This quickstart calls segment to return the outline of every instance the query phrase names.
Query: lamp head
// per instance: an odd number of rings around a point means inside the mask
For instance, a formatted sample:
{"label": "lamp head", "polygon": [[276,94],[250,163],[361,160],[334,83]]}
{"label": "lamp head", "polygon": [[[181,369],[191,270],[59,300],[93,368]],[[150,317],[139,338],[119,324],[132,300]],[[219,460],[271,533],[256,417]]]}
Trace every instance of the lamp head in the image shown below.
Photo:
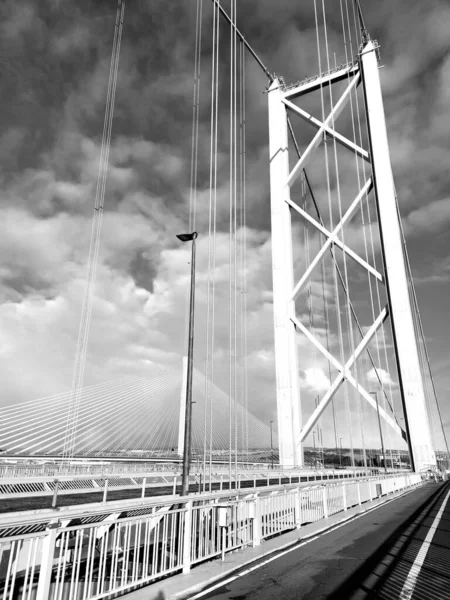
{"label": "lamp head", "polygon": [[176,237],[182,241],[183,242],[191,241],[195,240],[198,236],[197,232],[194,232],[190,233],[185,233],[176,235]]}

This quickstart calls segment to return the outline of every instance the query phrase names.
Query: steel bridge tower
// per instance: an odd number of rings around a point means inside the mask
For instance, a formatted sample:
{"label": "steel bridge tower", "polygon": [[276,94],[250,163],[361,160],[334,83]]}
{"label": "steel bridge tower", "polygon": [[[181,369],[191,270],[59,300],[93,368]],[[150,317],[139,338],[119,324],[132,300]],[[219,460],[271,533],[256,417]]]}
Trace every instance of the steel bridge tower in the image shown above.
{"label": "steel bridge tower", "polygon": [[[268,91],[271,213],[276,379],[280,464],[284,466],[303,465],[302,444],[344,381],[357,388],[360,400],[365,400],[375,408],[375,402],[371,394],[357,382],[351,372],[356,360],[367,348],[369,343],[387,318],[391,319],[406,429],[413,469],[417,471],[436,463],[431,438],[413,319],[391,163],[379,72],[377,44],[365,37],[357,61],[287,89],[282,79],[274,79]],[[355,260],[373,276],[385,284],[388,302],[366,333],[350,359],[344,364],[334,358],[296,316],[295,299],[309,280],[313,266],[319,263],[329,247],[337,247]],[[358,194],[338,225],[330,232],[291,199],[291,188],[326,136],[366,161],[369,165],[370,177],[362,183]],[[300,406],[299,371],[296,338],[301,331],[339,372],[306,423],[302,423]],[[385,270],[382,274],[343,244],[340,233],[345,223],[351,219],[363,197],[373,190],[375,196]],[[321,233],[324,244],[316,258],[298,282],[294,280],[291,213],[294,209]],[[361,84],[364,90],[369,146],[367,151],[334,129],[334,122],[349,102],[352,92]],[[324,121],[315,118],[292,101],[345,80],[348,84]],[[300,158],[295,157],[295,166],[291,169],[288,134],[288,111],[315,126],[317,132]],[[382,411],[384,420],[399,433],[405,434],[386,412]]]}

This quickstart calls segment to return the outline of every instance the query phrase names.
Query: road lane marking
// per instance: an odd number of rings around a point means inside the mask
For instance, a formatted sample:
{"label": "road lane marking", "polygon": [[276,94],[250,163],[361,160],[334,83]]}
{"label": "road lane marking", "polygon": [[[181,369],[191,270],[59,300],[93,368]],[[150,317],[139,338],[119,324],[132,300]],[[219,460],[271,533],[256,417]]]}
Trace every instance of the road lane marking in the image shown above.
{"label": "road lane marking", "polygon": [[413,564],[409,572],[400,594],[400,600],[410,600],[414,592],[419,575],[429,549],[433,538],[438,527],[450,496],[450,490],[444,499],[440,508],[421,547]]}
{"label": "road lane marking", "polygon": [[415,491],[418,488],[413,488],[384,502],[378,504],[361,513],[346,519],[342,522],[333,527],[332,525],[327,531],[320,530],[315,536],[309,538],[304,541],[294,545],[283,551],[278,553],[274,549],[275,555],[247,569],[229,577],[198,592],[188,596],[180,595],[187,600],[195,600],[204,596],[258,569],[318,539],[324,535],[331,533],[344,526],[380,508]]}

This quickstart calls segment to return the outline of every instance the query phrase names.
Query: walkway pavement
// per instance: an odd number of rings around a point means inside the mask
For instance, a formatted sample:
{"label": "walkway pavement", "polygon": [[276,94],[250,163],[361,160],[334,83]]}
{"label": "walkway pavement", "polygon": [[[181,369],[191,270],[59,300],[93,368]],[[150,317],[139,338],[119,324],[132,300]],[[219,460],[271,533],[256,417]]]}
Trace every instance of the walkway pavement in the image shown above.
{"label": "walkway pavement", "polygon": [[[349,595],[349,588],[337,595],[329,596],[351,573],[348,568],[343,570],[341,563],[355,566],[355,561],[342,559],[339,553],[339,543],[345,545],[350,536],[355,535],[365,539],[364,545],[366,554],[373,552],[376,543],[371,544],[377,534],[383,538],[379,544],[384,544],[387,531],[384,526],[385,521],[390,523],[390,528],[394,528],[404,521],[403,517],[408,511],[414,513],[419,509],[426,510],[430,502],[443,488],[435,484],[429,484],[421,488],[384,497],[303,527],[299,529],[264,542],[261,546],[238,551],[227,555],[224,561],[215,560],[193,568],[190,573],[173,576],[126,595],[127,600],[179,600],[183,598],[203,598],[260,600],[272,598],[315,600],[331,597],[336,600],[376,597],[372,596]],[[283,575],[265,575],[261,588],[262,570],[283,569],[286,564],[297,574],[299,581],[287,578],[293,587],[285,590],[282,585]],[[298,553],[310,558],[307,567],[298,568],[302,560]],[[316,575],[326,583],[325,587],[319,590]],[[322,571],[311,578],[311,568],[314,572],[319,563]],[[333,558],[339,565],[334,567],[335,576],[331,576]],[[387,595],[385,599],[396,600],[399,596]],[[433,596],[433,600],[443,600],[446,596]],[[355,557],[360,567],[362,554]],[[327,560],[321,560],[325,551]]]}

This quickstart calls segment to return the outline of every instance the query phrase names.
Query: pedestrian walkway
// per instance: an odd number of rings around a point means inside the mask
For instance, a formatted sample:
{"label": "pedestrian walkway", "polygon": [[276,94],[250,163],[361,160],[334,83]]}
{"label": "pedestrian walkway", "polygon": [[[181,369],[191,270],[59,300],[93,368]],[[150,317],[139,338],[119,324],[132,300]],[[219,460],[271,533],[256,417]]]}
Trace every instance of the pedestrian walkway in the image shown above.
{"label": "pedestrian walkway", "polygon": [[[381,506],[391,502],[396,502],[398,498],[418,493],[422,488],[418,490],[398,493],[383,497],[334,515],[327,519],[304,526],[299,529],[266,541],[260,546],[237,551],[233,553],[227,554],[224,561],[218,560],[211,561],[194,568],[190,573],[177,575],[137,590],[126,595],[127,600],[175,600],[184,598],[195,597],[204,590],[208,590],[208,598],[215,587],[223,586],[229,578],[235,579],[237,574],[245,574],[260,567],[268,562],[277,560],[284,553],[288,553],[295,549],[310,544],[327,532],[348,526],[349,522],[359,519]],[[431,492],[436,490],[435,484],[427,484],[427,488],[432,487]]]}

